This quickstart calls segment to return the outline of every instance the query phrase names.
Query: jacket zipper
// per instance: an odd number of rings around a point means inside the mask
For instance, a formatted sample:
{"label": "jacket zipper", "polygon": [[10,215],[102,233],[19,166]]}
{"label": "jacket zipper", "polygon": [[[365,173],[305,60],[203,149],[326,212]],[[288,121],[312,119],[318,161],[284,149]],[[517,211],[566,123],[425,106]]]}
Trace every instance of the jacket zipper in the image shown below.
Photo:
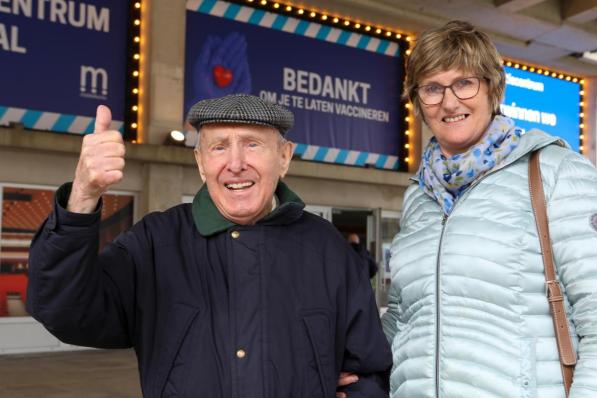
{"label": "jacket zipper", "polygon": [[439,356],[440,334],[440,260],[441,256],[442,244],[445,228],[448,217],[444,212],[442,219],[442,228],[440,236],[436,266],[436,338],[435,355],[436,359],[435,368],[435,380],[436,378],[435,386],[436,398],[439,398]]}
{"label": "jacket zipper", "polygon": [[[440,361],[439,357],[440,337],[440,300],[440,265],[442,245],[447,221],[449,216],[444,213],[441,220],[442,228],[439,242],[438,253],[436,263],[436,335],[435,358],[435,397],[440,398],[439,389],[440,371],[439,367]],[[455,202],[451,212],[452,213],[458,205],[470,191],[484,179],[488,176],[506,166],[504,165],[493,170],[482,176],[471,184],[457,201]]]}
{"label": "jacket zipper", "polygon": [[[439,360],[440,333],[440,264],[442,245],[446,226],[449,216],[444,213],[441,222],[442,226],[439,243],[436,264],[436,335],[435,358],[435,397],[440,398],[439,391],[439,375],[440,371],[439,367],[440,359]],[[465,196],[467,196],[471,190],[490,174],[491,174],[506,166],[502,166],[482,176],[471,184],[463,193],[459,199],[455,202],[450,214],[452,214],[457,206],[461,203]]]}

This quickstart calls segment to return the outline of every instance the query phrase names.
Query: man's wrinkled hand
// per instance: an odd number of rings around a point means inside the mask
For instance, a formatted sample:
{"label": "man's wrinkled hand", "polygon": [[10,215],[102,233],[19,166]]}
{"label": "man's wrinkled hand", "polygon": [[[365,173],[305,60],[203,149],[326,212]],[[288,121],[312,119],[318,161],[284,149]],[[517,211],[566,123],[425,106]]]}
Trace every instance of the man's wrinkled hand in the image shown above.
{"label": "man's wrinkled hand", "polygon": [[94,211],[101,196],[111,186],[121,181],[123,177],[125,149],[124,141],[120,132],[115,130],[109,130],[112,119],[110,108],[101,105],[97,108],[94,132],[84,137],[73,184],[67,207],[68,211],[79,213],[90,213]]}

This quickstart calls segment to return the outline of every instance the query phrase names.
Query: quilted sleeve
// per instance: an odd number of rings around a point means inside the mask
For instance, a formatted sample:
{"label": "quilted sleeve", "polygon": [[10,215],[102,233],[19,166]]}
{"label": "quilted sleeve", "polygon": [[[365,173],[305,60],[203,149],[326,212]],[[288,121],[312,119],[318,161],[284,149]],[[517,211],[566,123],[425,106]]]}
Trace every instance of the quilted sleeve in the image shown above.
{"label": "quilted sleeve", "polygon": [[588,160],[576,153],[568,152],[560,163],[548,199],[548,214],[550,221],[550,231],[555,261],[560,279],[564,287],[568,301],[571,307],[570,316],[579,338],[578,357],[570,398],[585,398],[597,396],[597,170]]}

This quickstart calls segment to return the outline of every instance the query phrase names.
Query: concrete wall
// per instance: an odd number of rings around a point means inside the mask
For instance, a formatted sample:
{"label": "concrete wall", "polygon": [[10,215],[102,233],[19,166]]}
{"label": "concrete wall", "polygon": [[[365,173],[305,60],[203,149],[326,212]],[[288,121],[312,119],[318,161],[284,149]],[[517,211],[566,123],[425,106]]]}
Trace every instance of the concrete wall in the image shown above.
{"label": "concrete wall", "polygon": [[[324,164],[293,160],[286,181],[303,199],[306,203],[351,208],[382,208],[388,210],[400,210],[403,192],[408,183],[409,174],[388,171]],[[137,195],[137,219],[149,211],[162,210],[181,202],[182,195],[195,195],[201,184],[192,149],[159,145],[127,143],[126,167],[123,182],[113,186],[114,190],[131,192]],[[56,186],[73,179],[82,139],[78,136],[26,130],[17,128],[0,128],[0,182]]]}

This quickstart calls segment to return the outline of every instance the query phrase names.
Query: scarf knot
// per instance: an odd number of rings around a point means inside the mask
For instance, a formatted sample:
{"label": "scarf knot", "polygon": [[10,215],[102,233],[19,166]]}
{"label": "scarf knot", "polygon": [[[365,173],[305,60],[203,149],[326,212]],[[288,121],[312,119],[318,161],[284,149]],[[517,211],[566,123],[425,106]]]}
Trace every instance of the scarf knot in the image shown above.
{"label": "scarf knot", "polygon": [[524,131],[519,128],[515,127],[513,120],[504,116],[496,115],[480,141],[463,153],[447,157],[443,154],[436,138],[431,139],[424,152],[418,174],[420,187],[440,205],[446,215],[450,214],[456,201],[469,186],[478,178],[499,165],[517,146]]}

